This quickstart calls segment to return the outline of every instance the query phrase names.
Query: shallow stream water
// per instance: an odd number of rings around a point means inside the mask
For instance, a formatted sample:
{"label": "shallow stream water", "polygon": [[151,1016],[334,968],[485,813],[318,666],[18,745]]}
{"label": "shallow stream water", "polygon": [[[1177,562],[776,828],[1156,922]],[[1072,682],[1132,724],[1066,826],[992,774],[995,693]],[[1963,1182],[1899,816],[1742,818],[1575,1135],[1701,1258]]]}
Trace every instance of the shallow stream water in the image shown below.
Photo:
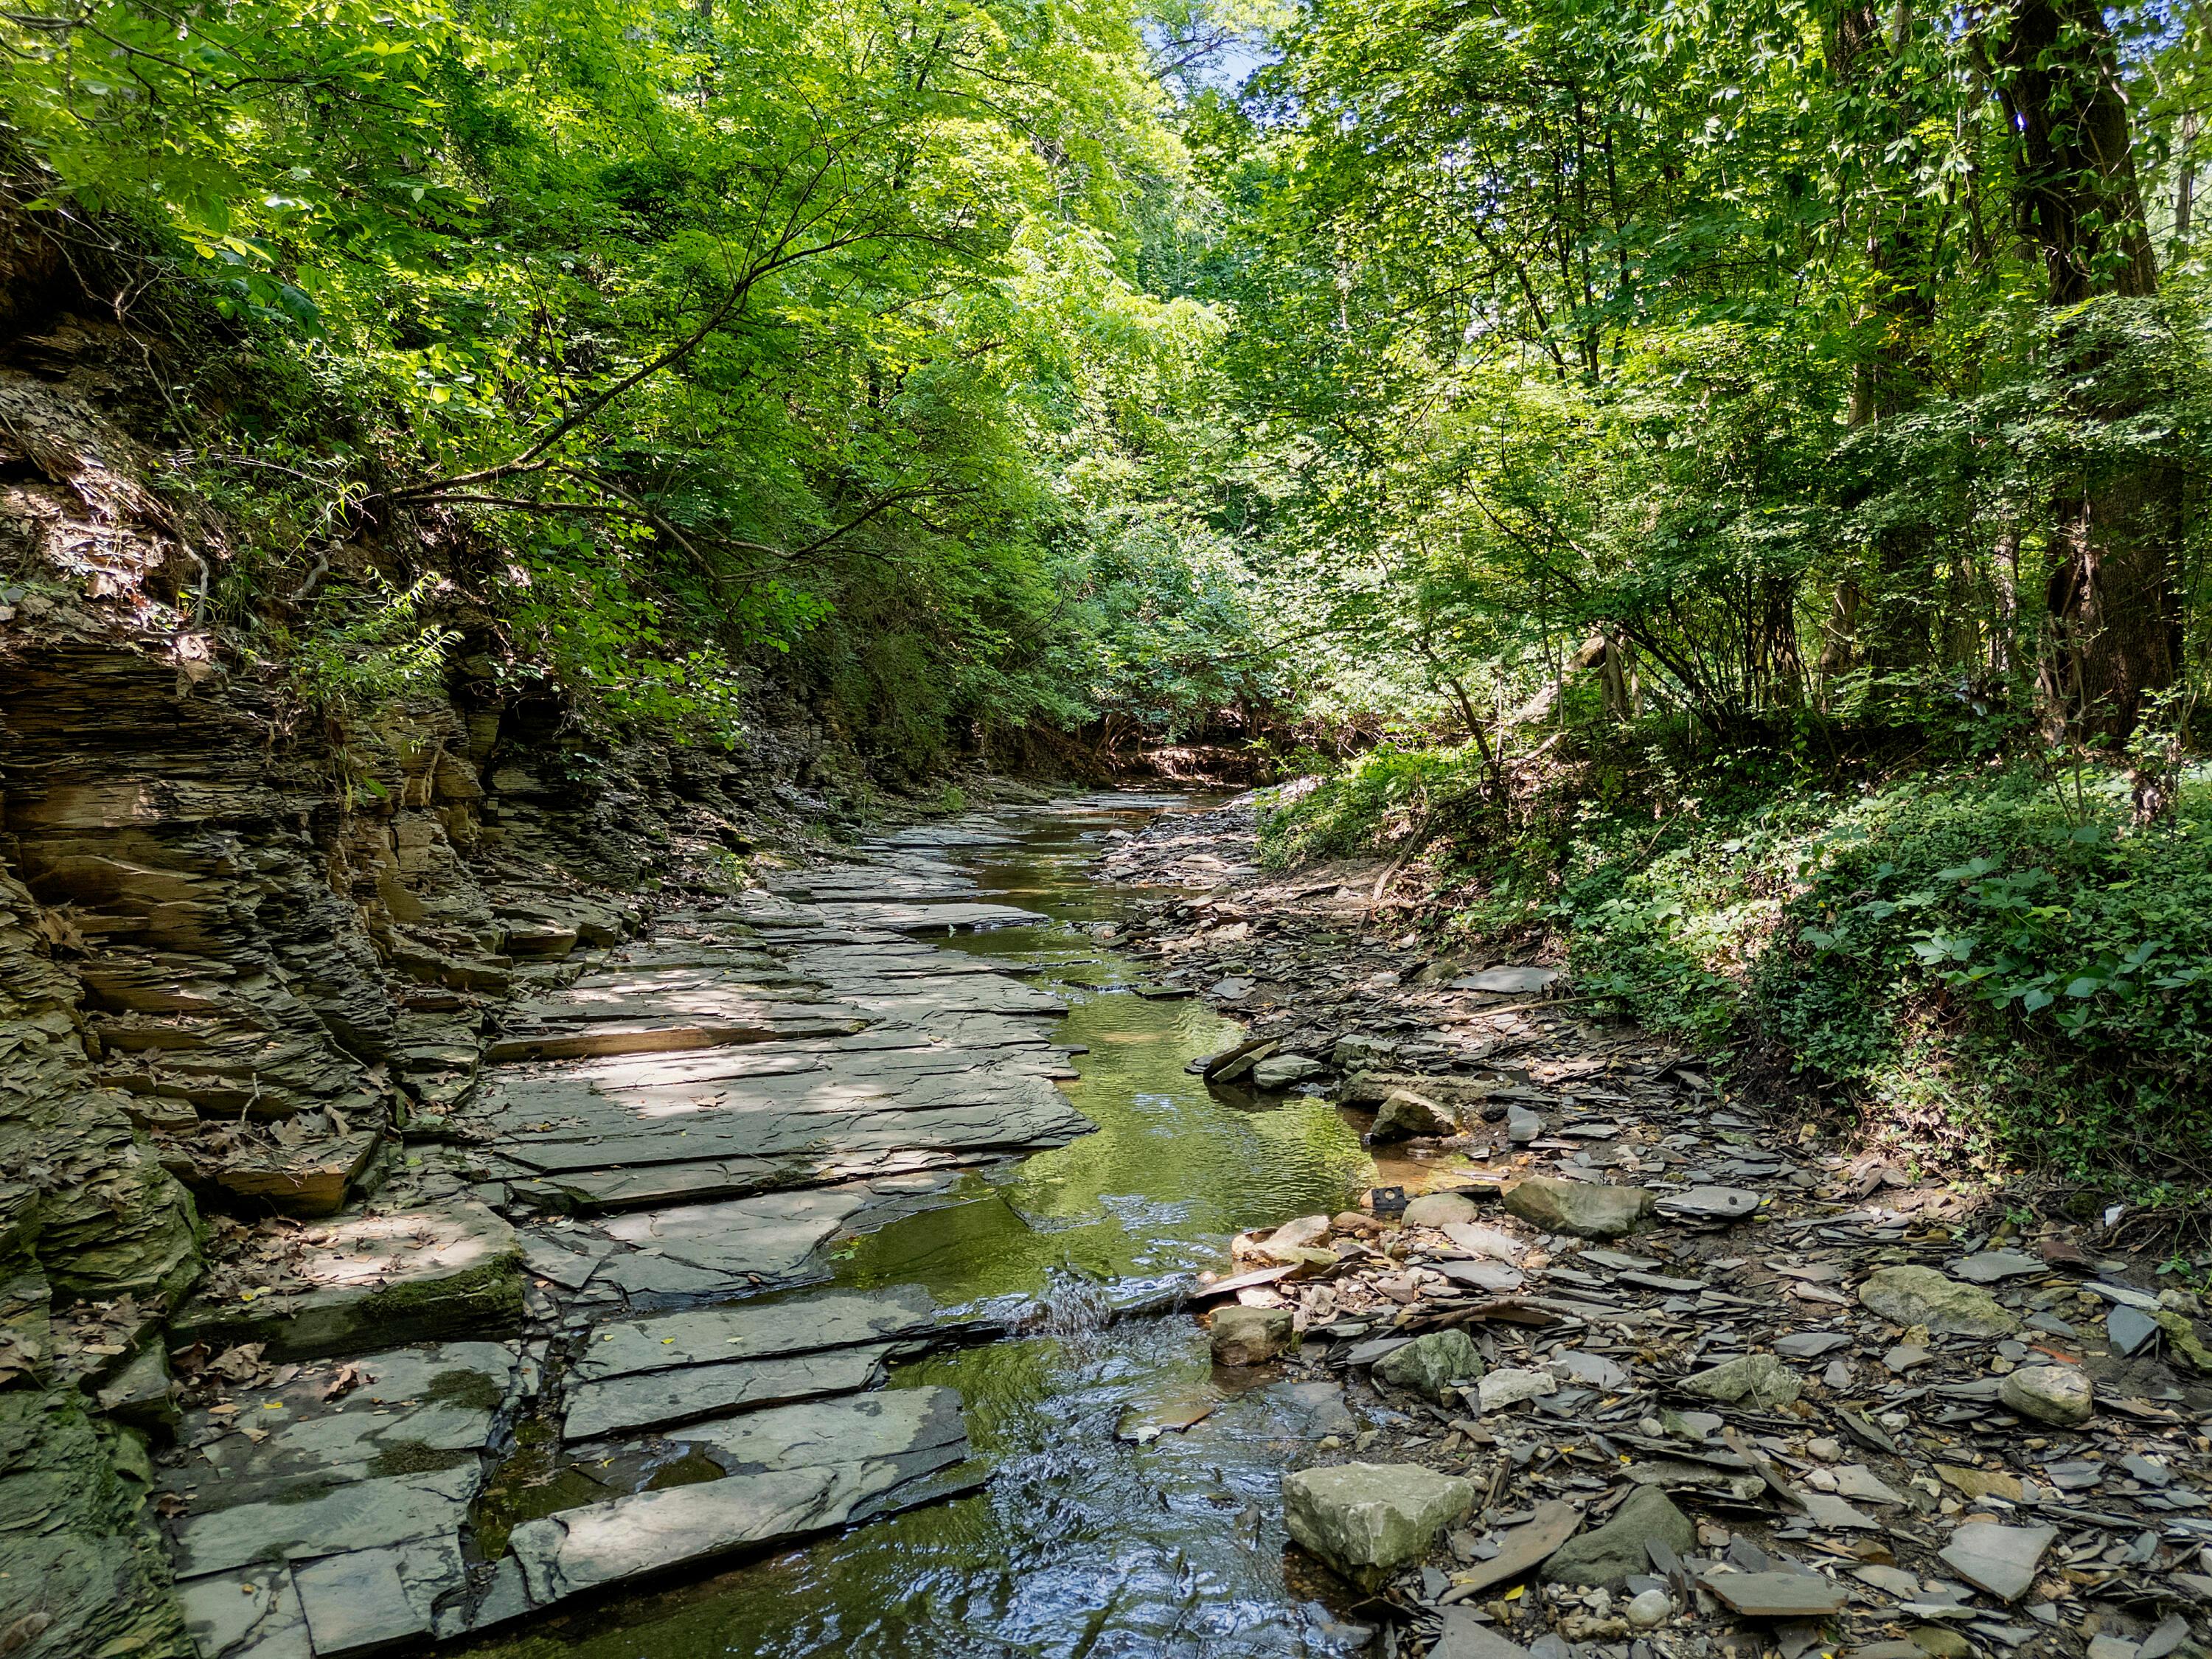
{"label": "shallow stream water", "polygon": [[[1278,1493],[1280,1473],[1321,1435],[1349,1424],[1334,1386],[1244,1378],[1212,1368],[1203,1332],[1188,1313],[1110,1317],[1190,1268],[1224,1267],[1228,1236],[1247,1227],[1345,1206],[1370,1172],[1352,1122],[1321,1100],[1261,1101],[1211,1090],[1183,1068],[1239,1033],[1200,1002],[1136,995],[1147,974],[1087,931],[1119,917],[1130,896],[1085,874],[1109,830],[1139,826],[1148,813],[1087,807],[1007,817],[1013,843],[953,850],[989,896],[1048,915],[1051,924],[954,937],[951,946],[1018,963],[1071,1004],[1054,1040],[1086,1048],[1068,1091],[1099,1129],[1066,1146],[963,1181],[946,1203],[835,1246],[836,1281],[858,1286],[920,1282],[949,1308],[1025,1309],[1031,1336],[939,1353],[896,1372],[891,1387],[948,1383],[963,1395],[974,1449],[990,1473],[981,1490],[738,1567],[711,1580],[556,1619],[498,1647],[515,1659],[686,1659],[709,1655],[915,1659],[1030,1655],[1072,1659],[1146,1655],[1237,1659],[1342,1653],[1352,1638],[1307,1589],[1287,1583]],[[1146,1437],[1146,1426],[1211,1407],[1195,1425]]]}

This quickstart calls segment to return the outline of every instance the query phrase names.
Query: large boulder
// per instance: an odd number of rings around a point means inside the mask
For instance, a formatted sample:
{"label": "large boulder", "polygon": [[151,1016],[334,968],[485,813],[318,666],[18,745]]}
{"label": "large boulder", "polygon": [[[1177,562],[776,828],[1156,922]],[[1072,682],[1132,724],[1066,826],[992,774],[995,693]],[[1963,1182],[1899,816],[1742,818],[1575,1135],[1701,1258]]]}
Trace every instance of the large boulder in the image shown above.
{"label": "large boulder", "polygon": [[1651,1571],[1648,1547],[1654,1540],[1663,1542],[1679,1556],[1690,1555],[1698,1543],[1695,1526],[1657,1486],[1645,1486],[1632,1492],[1607,1524],[1569,1540],[1545,1565],[1540,1576],[1548,1582],[1583,1587],[1605,1586]]}
{"label": "large boulder", "polygon": [[1748,1404],[1755,1407],[1768,1408],[1794,1402],[1799,1396],[1802,1382],[1796,1373],[1772,1355],[1758,1353],[1730,1359],[1682,1379],[1678,1385],[1683,1392],[1726,1404]]}
{"label": "large boulder", "polygon": [[1218,1310],[1212,1317],[1210,1334],[1212,1353],[1216,1363],[1231,1366],[1249,1366],[1265,1363],[1280,1354],[1291,1343],[1293,1322],[1291,1313],[1285,1310],[1248,1307],[1232,1303]]}
{"label": "large boulder", "polygon": [[2020,1329],[2020,1321],[1984,1290],[1957,1281],[1930,1267],[1907,1265],[1883,1267],[1869,1275],[1857,1290],[1858,1299],[1867,1309],[1902,1327],[1924,1326],[1931,1334],[1990,1338],[2009,1335]]}
{"label": "large boulder", "polygon": [[1519,1182],[1504,1195],[1507,1210],[1547,1231],[1589,1238],[1609,1238],[1626,1235],[1653,1207],[1656,1195],[1649,1189],[1531,1176]]}
{"label": "large boulder", "polygon": [[1443,1404],[1451,1399],[1454,1385],[1478,1381],[1483,1374],[1483,1361],[1473,1341],[1463,1330],[1455,1328],[1431,1333],[1417,1338],[1377,1361],[1373,1369],[1376,1376]]}
{"label": "large boulder", "polygon": [[1424,1558],[1441,1532],[1468,1512],[1477,1498],[1474,1483],[1413,1464],[1387,1465],[1352,1463],[1293,1472],[1283,1480],[1285,1520],[1290,1537],[1352,1582],[1370,1589],[1376,1589],[1394,1570]]}
{"label": "large boulder", "polygon": [[1379,1143],[1413,1138],[1452,1136],[1458,1133],[1458,1123],[1446,1108],[1408,1089],[1394,1090],[1380,1106],[1370,1133],[1370,1141]]}

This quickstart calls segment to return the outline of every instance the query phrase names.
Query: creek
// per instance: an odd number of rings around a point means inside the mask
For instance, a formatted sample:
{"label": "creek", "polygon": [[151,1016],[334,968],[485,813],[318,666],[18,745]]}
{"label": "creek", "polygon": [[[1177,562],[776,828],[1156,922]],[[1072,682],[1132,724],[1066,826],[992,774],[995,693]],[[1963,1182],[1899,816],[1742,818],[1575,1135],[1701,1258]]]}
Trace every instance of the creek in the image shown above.
{"label": "creek", "polygon": [[1027,1335],[938,1353],[895,1370],[890,1387],[949,1384],[963,1395],[974,1453],[989,1469],[981,1489],[748,1563],[705,1581],[540,1622],[495,1650],[514,1658],[682,1659],[720,1653],[775,1659],[835,1654],[865,1659],[1205,1655],[1212,1659],[1344,1653],[1359,1640],[1306,1584],[1286,1581],[1279,1477],[1323,1434],[1352,1427],[1335,1386],[1241,1376],[1212,1366],[1204,1331],[1186,1311],[1134,1313],[1196,1270],[1224,1267],[1229,1235],[1291,1215],[1340,1210],[1372,1176],[1354,1120],[1317,1097],[1267,1098],[1207,1087],[1185,1066],[1240,1033],[1200,1001],[1139,995],[1147,971],[1102,941],[1133,896],[1086,873],[1112,830],[1138,828],[1158,805],[1106,807],[1096,804],[981,823],[1008,839],[951,850],[987,896],[1048,915],[1048,924],[959,934],[937,942],[986,956],[1060,994],[1070,1006],[1054,1040],[1082,1050],[1068,1093],[1098,1128],[1068,1146],[965,1177],[938,1205],[833,1247],[835,1282],[856,1288],[921,1283],[947,1309],[1014,1317]]}

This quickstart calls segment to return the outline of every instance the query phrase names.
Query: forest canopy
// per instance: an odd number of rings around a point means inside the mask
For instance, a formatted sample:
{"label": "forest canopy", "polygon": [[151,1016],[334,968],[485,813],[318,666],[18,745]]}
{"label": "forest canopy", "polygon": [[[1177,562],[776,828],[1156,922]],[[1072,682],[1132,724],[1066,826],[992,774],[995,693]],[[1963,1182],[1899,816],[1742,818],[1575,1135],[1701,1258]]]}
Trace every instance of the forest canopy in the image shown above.
{"label": "forest canopy", "polygon": [[2000,1142],[2049,1127],[2202,1144],[2191,1101],[2212,1097],[2212,958],[2197,890],[2212,811],[2198,774],[2212,388],[2198,179],[2208,87],[2207,18],[2181,1],[2005,0],[1934,7],[1843,0],[756,0],[752,3],[25,0],[0,15],[5,204],[119,326],[165,343],[162,485],[224,526],[221,549],[174,609],[327,705],[370,704],[471,665],[557,698],[575,726],[742,746],[764,696],[808,708],[884,774],[911,777],[1041,740],[1068,755],[1198,736],[1273,771],[1358,758],[1270,830],[1278,858],[1387,846],[1428,856],[1452,927],[1558,938],[1605,995],[1672,1030],[1784,1043],[1796,1066]]}
{"label": "forest canopy", "polygon": [[201,373],[244,382],[212,428],[181,433],[179,467],[252,525],[205,600],[242,621],[312,568],[319,538],[463,525],[479,546],[474,586],[514,660],[641,717],[735,719],[732,674],[793,646],[886,752],[939,750],[948,724],[1198,727],[1234,707],[1245,735],[1307,719],[1504,738],[1499,720],[1597,639],[1609,696],[1726,729],[1977,698],[2116,741],[2186,724],[2197,636],[2204,386],[2194,185],[2207,26],[2187,5],[1594,4],[1563,0],[1279,5],[827,3],[211,4],[70,2],[6,14],[13,205],[91,264],[126,246],[139,258],[106,279],[117,313],[199,305],[229,331]]}

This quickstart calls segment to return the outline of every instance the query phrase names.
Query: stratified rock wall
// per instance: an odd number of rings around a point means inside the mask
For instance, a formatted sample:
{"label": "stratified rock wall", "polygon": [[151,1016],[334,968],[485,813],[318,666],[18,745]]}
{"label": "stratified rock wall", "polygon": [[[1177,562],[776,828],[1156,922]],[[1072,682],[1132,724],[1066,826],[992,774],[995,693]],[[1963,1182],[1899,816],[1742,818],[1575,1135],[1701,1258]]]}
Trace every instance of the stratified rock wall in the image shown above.
{"label": "stratified rock wall", "polygon": [[[149,1536],[138,1431],[99,1415],[99,1398],[149,1400],[118,1379],[151,1366],[154,1417],[166,1397],[167,1319],[211,1261],[261,1247],[243,1221],[328,1215],[378,1189],[406,1140],[448,1138],[445,1115],[471,1083],[505,999],[563,984],[569,953],[611,945],[636,927],[665,860],[681,854],[698,867],[820,810],[792,784],[823,762],[819,728],[769,737],[741,757],[639,744],[615,752],[563,739],[556,710],[511,706],[481,664],[465,666],[442,692],[361,711],[318,709],[209,623],[205,592],[226,556],[222,532],[149,483],[160,469],[114,412],[131,403],[128,357],[102,330],[63,319],[12,342],[0,367],[0,1654],[189,1653]],[[374,568],[372,550],[333,548],[333,564]]]}
{"label": "stratified rock wall", "polygon": [[68,1296],[174,1296],[197,1271],[195,1218],[191,1200],[134,1132],[125,1097],[100,1086],[81,1030],[81,982],[52,956],[52,932],[62,930],[24,888],[0,866],[0,1275],[6,1325],[0,1332],[0,1380],[34,1368],[48,1353],[42,1319],[50,1289]]}

